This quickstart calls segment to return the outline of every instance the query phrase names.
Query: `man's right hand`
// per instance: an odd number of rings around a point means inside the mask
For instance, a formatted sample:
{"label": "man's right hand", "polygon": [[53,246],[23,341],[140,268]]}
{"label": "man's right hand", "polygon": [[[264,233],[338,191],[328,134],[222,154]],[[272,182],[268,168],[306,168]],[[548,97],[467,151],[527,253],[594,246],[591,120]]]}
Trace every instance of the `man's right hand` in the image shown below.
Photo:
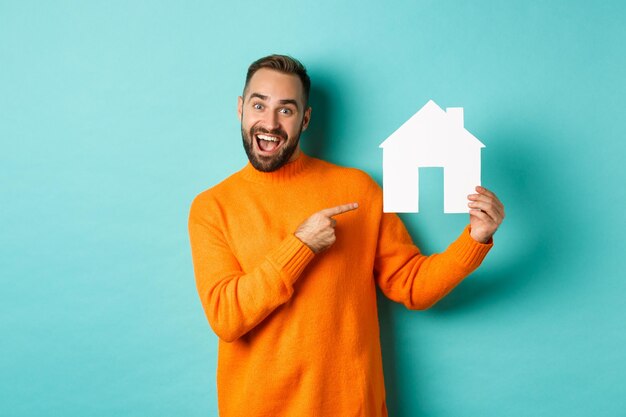
{"label": "man's right hand", "polygon": [[294,235],[311,249],[316,254],[322,252],[333,244],[336,240],[335,231],[336,220],[332,217],[358,208],[358,203],[351,203],[321,210],[313,214],[300,225],[295,232]]}

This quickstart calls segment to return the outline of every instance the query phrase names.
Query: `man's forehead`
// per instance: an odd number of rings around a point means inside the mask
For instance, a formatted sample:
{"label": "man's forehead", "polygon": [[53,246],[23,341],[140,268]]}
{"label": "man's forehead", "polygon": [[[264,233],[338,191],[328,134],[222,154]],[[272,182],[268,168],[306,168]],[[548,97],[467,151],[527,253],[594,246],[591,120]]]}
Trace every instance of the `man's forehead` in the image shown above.
{"label": "man's forehead", "polygon": [[299,77],[294,74],[288,74],[270,69],[262,68],[253,74],[249,82],[245,92],[247,98],[251,97],[252,94],[280,100],[287,99],[301,99],[303,95],[303,87]]}

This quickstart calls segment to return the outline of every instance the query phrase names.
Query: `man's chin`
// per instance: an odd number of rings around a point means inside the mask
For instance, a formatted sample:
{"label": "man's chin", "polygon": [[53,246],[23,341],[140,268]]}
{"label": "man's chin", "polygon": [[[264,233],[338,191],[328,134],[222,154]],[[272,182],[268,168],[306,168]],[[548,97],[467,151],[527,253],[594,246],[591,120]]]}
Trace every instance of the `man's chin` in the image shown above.
{"label": "man's chin", "polygon": [[257,170],[263,172],[271,172],[276,170],[283,166],[286,162],[282,162],[281,155],[269,156],[262,156],[255,154],[249,160],[252,166]]}

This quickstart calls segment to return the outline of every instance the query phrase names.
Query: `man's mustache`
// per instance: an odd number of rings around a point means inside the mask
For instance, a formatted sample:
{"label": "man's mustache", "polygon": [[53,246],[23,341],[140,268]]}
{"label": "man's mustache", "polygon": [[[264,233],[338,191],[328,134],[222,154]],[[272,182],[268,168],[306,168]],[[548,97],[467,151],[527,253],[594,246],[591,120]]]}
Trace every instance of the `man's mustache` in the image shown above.
{"label": "man's mustache", "polygon": [[261,127],[255,127],[250,129],[250,135],[253,136],[257,134],[265,134],[270,135],[277,136],[284,140],[286,140],[288,136],[286,132],[280,128],[271,130],[265,129]]}

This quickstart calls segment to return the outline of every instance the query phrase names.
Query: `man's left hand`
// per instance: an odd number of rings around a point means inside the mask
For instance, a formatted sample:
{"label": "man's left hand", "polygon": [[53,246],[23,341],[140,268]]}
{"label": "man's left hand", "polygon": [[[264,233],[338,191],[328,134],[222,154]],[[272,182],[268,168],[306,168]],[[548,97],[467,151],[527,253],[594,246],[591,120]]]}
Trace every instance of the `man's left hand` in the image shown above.
{"label": "man's left hand", "polygon": [[470,234],[473,239],[482,243],[488,243],[498,228],[505,216],[503,205],[494,193],[481,186],[476,187],[477,194],[470,194],[467,198],[471,201],[467,204],[470,208],[469,212],[470,216]]}

